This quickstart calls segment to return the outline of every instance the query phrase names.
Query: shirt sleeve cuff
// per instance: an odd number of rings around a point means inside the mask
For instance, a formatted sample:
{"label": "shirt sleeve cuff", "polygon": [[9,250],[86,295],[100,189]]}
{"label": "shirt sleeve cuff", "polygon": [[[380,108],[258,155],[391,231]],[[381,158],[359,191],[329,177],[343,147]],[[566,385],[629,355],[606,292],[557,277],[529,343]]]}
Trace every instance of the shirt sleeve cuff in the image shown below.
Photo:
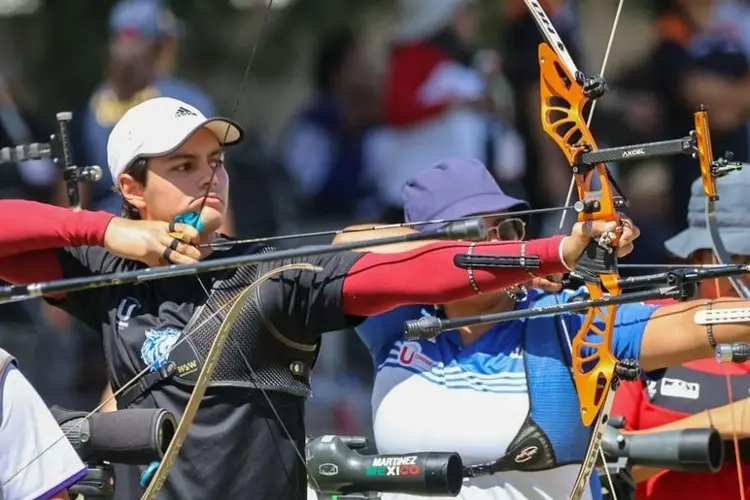
{"label": "shirt sleeve cuff", "polygon": [[116,215],[102,211],[89,211],[83,210],[78,212],[74,212],[74,220],[67,227],[68,231],[68,238],[72,246],[94,246],[103,247],[105,242],[105,237],[109,224]]}
{"label": "shirt sleeve cuff", "polygon": [[540,261],[540,268],[533,272],[537,275],[548,275],[558,273],[562,273],[570,270],[566,265],[563,258],[562,246],[565,236],[559,235],[546,238],[531,240],[526,243],[525,254],[538,256]]}
{"label": "shirt sleeve cuff", "polygon": [[567,264],[564,259],[563,246],[564,243],[567,238],[567,236],[562,238],[561,239],[558,246],[558,256],[560,261],[564,268],[568,271],[573,271]]}

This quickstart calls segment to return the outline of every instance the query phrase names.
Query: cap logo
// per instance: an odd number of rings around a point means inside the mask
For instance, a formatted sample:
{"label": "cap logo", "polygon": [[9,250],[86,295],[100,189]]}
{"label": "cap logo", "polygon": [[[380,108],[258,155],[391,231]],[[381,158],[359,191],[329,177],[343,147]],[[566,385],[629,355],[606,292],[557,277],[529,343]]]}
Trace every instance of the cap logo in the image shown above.
{"label": "cap logo", "polygon": [[196,116],[198,115],[194,112],[184,107],[179,107],[175,113],[175,117],[177,118],[185,116]]}

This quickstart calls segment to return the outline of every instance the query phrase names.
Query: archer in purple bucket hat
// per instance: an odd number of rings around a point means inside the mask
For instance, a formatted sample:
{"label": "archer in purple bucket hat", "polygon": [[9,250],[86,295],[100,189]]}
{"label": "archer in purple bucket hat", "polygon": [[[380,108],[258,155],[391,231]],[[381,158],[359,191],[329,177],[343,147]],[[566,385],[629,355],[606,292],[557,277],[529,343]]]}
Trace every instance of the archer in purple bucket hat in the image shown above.
{"label": "archer in purple bucket hat", "polygon": [[[405,221],[410,222],[440,219],[451,219],[483,214],[503,212],[513,209],[524,209],[529,207],[528,202],[505,195],[483,163],[475,159],[449,158],[423,170],[406,182],[402,190],[402,197]],[[441,225],[425,225],[414,228],[422,230],[433,229]]]}

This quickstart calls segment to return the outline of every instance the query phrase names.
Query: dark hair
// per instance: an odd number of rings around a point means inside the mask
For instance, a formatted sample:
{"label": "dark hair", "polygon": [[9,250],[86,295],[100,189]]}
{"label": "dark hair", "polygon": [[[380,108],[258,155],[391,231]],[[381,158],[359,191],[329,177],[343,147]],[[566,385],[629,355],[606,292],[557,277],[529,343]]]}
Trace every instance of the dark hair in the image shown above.
{"label": "dark hair", "polygon": [[316,86],[319,91],[330,91],[335,75],[341,68],[350,52],[357,44],[356,38],[352,30],[348,28],[344,28],[338,30],[321,41],[316,58],[315,67],[315,82]]}
{"label": "dark hair", "polygon": [[[123,174],[129,174],[135,180],[145,186],[147,177],[148,163],[146,159],[138,159],[129,166],[123,171]],[[140,220],[141,217],[138,209],[132,205],[123,197],[121,204],[122,217],[133,220]],[[118,181],[114,179],[115,183]]]}

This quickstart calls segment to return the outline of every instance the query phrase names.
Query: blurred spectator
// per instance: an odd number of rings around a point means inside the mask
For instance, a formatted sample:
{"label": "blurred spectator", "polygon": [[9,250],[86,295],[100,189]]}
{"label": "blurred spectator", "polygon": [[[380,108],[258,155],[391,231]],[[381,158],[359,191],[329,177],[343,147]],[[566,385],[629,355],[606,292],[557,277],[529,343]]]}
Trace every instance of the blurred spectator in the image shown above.
{"label": "blurred spectator", "polygon": [[494,158],[495,128],[490,114],[493,110],[493,103],[482,71],[475,68],[476,58],[475,42],[478,36],[477,2],[473,0],[401,0],[399,19],[396,26],[385,92],[385,119],[389,129],[389,145],[381,156],[375,176],[383,199],[389,206],[387,220],[396,221],[402,219],[401,186],[417,172],[444,158],[457,156],[478,159],[486,163]]}
{"label": "blurred spectator", "polygon": [[[280,186],[269,174],[262,179],[271,189],[260,195],[271,198],[268,203],[259,203],[266,210],[275,206],[276,219],[285,225],[280,232],[306,232],[343,226],[358,220],[377,220],[383,211],[368,174],[373,169],[371,151],[377,147],[380,108],[376,76],[362,41],[349,29],[342,29],[321,40],[315,59],[314,80],[315,92],[311,100],[298,111],[282,135],[280,155],[286,177],[290,179],[299,202],[299,214],[280,203]],[[312,379],[313,396],[306,406],[306,420],[310,434],[335,433],[371,435],[369,408],[370,383],[356,376],[357,369],[368,364],[358,363],[357,352],[362,350],[361,344],[351,330],[327,333]],[[280,243],[284,245],[303,245],[315,242],[309,239]],[[304,226],[293,227],[295,215]],[[315,243],[328,243],[331,237],[325,237]]]}
{"label": "blurred spectator", "polygon": [[[710,118],[714,155],[722,155],[726,151],[733,151],[739,160],[747,160],[748,142],[746,123],[750,115],[750,77],[748,61],[743,46],[741,30],[735,19],[720,19],[717,12],[718,0],[662,0],[658,3],[659,15],[656,26],[660,40],[652,56],[655,91],[665,107],[665,131],[668,136],[681,137],[694,127],[692,114],[702,103],[710,106]],[[692,181],[699,176],[699,165],[690,156],[676,156],[671,159],[673,231],[685,228],[686,214]]]}
{"label": "blurred spectator", "polygon": [[[556,145],[540,128],[540,104],[538,46],[544,39],[537,24],[523,0],[507,0],[504,4],[506,23],[506,35],[503,42],[507,50],[505,67],[515,96],[516,126],[525,143],[525,161],[527,168],[524,180],[525,192],[522,196],[534,207],[540,208],[562,205],[572,174],[566,161]],[[582,71],[593,74],[599,69],[590,70],[582,59],[578,37],[578,0],[538,0],[549,17],[572,57]],[[536,237],[542,229],[536,220],[532,219],[527,231],[529,237]],[[560,216],[555,216],[555,231]]]}
{"label": "blurred spectator", "polygon": [[[661,160],[649,160],[633,168],[622,190],[627,193],[630,206],[627,211],[628,217],[638,222],[638,226],[641,231],[641,235],[633,252],[628,256],[627,263],[640,265],[657,264],[669,262],[671,258],[665,248],[663,242],[673,235],[669,231],[671,218],[670,185],[671,178],[670,167]],[[630,269],[622,268],[622,275],[632,275],[662,272],[663,269],[644,268],[636,269]]]}
{"label": "blurred spectator", "polygon": [[379,105],[374,70],[361,42],[350,29],[345,29],[322,40],[316,59],[314,75],[315,93],[311,101],[296,114],[282,138],[282,161],[308,216],[316,218],[343,217],[348,221],[377,217],[380,211],[373,197],[373,189],[367,177],[368,165],[367,142],[379,119]]}
{"label": "blurred spectator", "polygon": [[[741,35],[743,50],[746,56],[750,60],[750,0],[725,0],[717,7],[717,18],[719,23],[727,23],[725,22],[735,23],[739,28]],[[744,155],[740,155],[744,159],[750,157],[750,150]],[[750,135],[750,121],[745,125]]]}
{"label": "blurred spectator", "polygon": [[[49,202],[52,198],[56,184],[61,178],[60,174],[51,159],[46,158],[38,160],[31,160],[18,164],[0,165],[0,198],[18,198]],[[34,113],[16,102],[2,75],[0,75],[0,148],[9,147],[36,142],[49,143],[52,127]]]}
{"label": "blurred spectator", "polygon": [[[215,115],[214,106],[210,98],[197,87],[181,80],[168,76],[172,66],[175,53],[175,44],[182,31],[181,25],[160,0],[121,0],[111,11],[109,22],[110,33],[109,50],[105,81],[94,91],[84,110],[76,115],[81,118],[74,123],[76,161],[81,163],[105,166],[107,162],[106,146],[110,131],[119,118],[131,107],[145,100],[160,96],[174,97],[194,105],[206,115]],[[121,210],[121,197],[112,190],[112,180],[107,169],[103,168],[103,178],[98,182],[87,185],[90,189],[87,207],[97,210],[105,210],[119,215]]]}

